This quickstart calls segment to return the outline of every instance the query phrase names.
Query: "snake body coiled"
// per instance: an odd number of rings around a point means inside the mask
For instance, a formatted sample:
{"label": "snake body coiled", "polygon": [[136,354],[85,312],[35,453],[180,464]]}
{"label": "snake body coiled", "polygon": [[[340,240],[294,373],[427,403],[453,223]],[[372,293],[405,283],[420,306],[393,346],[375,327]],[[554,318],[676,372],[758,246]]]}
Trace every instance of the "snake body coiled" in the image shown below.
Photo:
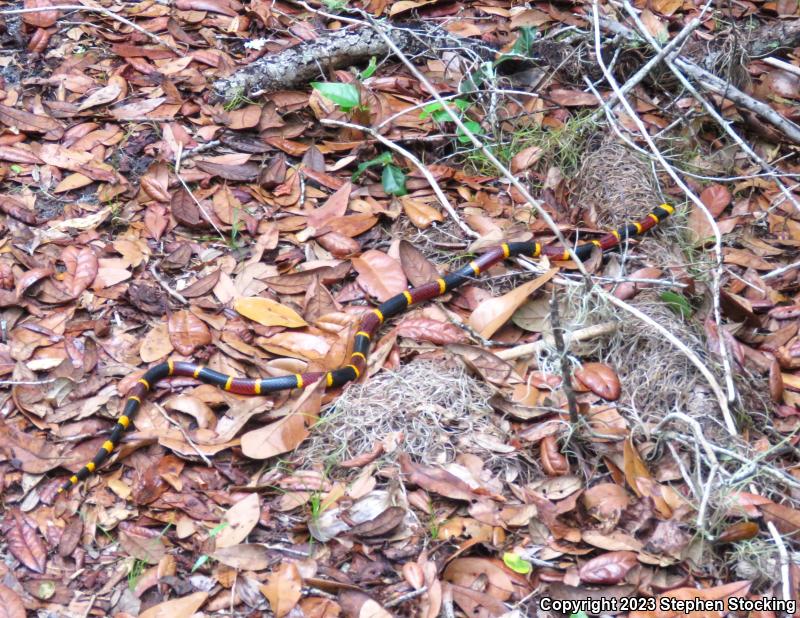
{"label": "snake body coiled", "polygon": [[[285,390],[300,389],[322,380],[326,381],[328,387],[338,387],[357,379],[365,372],[370,345],[373,336],[385,320],[401,313],[412,305],[427,301],[453,290],[503,260],[518,256],[537,258],[543,256],[562,261],[570,259],[569,251],[559,246],[546,246],[534,241],[504,243],[485,252],[462,268],[443,277],[400,293],[365,314],[356,333],[349,364],[330,372],[313,372],[260,379],[246,379],[224,374],[193,363],[169,360],[151,367],[130,389],[122,414],[110,434],[93,459],[67,480],[58,491],[62,493],[89,476],[107,460],[140,408],[143,399],[161,379],[178,376],[190,377],[233,393],[244,395],[263,395]],[[675,211],[669,204],[662,204],[642,219],[623,226],[595,240],[576,246],[574,251],[581,260],[588,258],[594,246],[603,251],[610,250],[629,238],[645,233]]]}

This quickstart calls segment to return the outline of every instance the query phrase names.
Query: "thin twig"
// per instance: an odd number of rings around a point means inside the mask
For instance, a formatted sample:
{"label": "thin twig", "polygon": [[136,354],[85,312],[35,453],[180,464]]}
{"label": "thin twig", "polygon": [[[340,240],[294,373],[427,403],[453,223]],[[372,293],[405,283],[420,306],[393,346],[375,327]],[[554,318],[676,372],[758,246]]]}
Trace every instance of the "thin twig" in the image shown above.
{"label": "thin twig", "polygon": [[[553,345],[552,335],[545,335],[544,338],[538,341],[519,345],[515,347],[495,352],[495,355],[504,360],[513,360],[518,358],[536,355],[545,348]],[[569,337],[571,342],[579,342],[596,338],[612,334],[618,329],[618,324],[614,322],[603,323],[579,329],[570,333]]]}
{"label": "thin twig", "polygon": [[212,463],[208,458],[197,446],[187,434],[181,424],[169,417],[169,416],[160,404],[154,402],[153,404],[165,419],[169,423],[177,427],[185,440],[209,468],[213,467]]}
{"label": "thin twig", "polygon": [[428,589],[427,586],[423,586],[422,588],[414,590],[394,598],[384,603],[383,606],[386,609],[392,608],[397,606],[409,600],[419,597],[426,593]]}
{"label": "thin twig", "polygon": [[448,213],[455,223],[469,236],[475,238],[480,237],[477,233],[466,225],[461,219],[439,186],[436,180],[430,172],[418,158],[413,153],[389,140],[372,128],[332,119],[321,119],[321,124],[344,127],[364,132],[368,134],[391,150],[393,150],[411,162],[425,178],[442,206]]}
{"label": "thin twig", "polygon": [[[776,169],[756,153],[738,134],[733,128],[731,122],[725,120],[708,100],[700,94],[694,86],[676,66],[671,57],[666,57],[665,62],[672,72],[681,83],[705,109],[706,111],[740,148],[747,156],[771,176],[786,199],[800,212],[800,204],[780,179],[780,171]],[[623,0],[623,5],[625,9],[637,25],[641,34],[656,51],[663,50],[655,39],[648,31],[633,7],[628,0]],[[709,1],[705,7],[711,6]]]}
{"label": "thin twig", "polygon": [[376,23],[372,16],[362,11],[356,11],[364,16],[364,20],[359,20],[338,15],[334,15],[315,8],[300,0],[298,4],[313,13],[331,19],[335,19],[345,23],[360,25],[369,25],[384,41],[397,58],[407,67],[409,71],[441,106],[443,110],[460,130],[472,143],[495,167],[501,174],[537,212],[565,249],[586,281],[587,288],[592,287],[590,276],[583,263],[575,252],[571,244],[565,238],[553,219],[542,206],[541,202],[533,197],[524,185],[464,123],[462,119],[446,103],[430,80],[418,70],[411,60],[391,39],[384,31],[386,25]]}
{"label": "thin twig", "polygon": [[615,78],[609,71],[602,58],[598,0],[593,0],[592,10],[597,61],[607,82],[618,95],[627,114],[633,120],[646,143],[663,168],[687,196],[704,215],[714,234],[715,246],[716,266],[712,273],[712,298],[715,323],[719,332],[718,343],[727,389],[727,401],[723,411],[728,429],[736,436],[737,432],[727,404],[735,399],[735,389],[727,350],[722,332],[722,325],[720,303],[720,283],[723,266],[723,258],[721,234],[714,218],[700,199],[682,180],[660,152],[650,136],[644,124],[627,99],[619,90],[619,86]]}
{"label": "thin twig", "polygon": [[791,270],[800,268],[800,262],[796,262],[776,269],[762,276],[761,275],[761,279],[766,280],[778,277],[783,274]]}
{"label": "thin twig", "polygon": [[140,26],[129,20],[103,7],[76,5],[53,5],[19,9],[13,9],[0,11],[0,15],[8,15],[32,13],[48,11],[78,11],[99,13],[130,27],[149,38],[158,44],[162,45],[180,56],[184,55],[183,51]]}
{"label": "thin twig", "polygon": [[574,392],[572,388],[572,379],[568,355],[568,351],[565,345],[563,335],[563,327],[561,326],[558,308],[559,298],[558,289],[554,287],[552,291],[550,303],[550,315],[551,329],[555,345],[555,349],[559,356],[562,379],[562,387],[567,400],[570,420],[573,427],[577,427],[579,420],[577,403]]}
{"label": "thin twig", "polygon": [[204,207],[194,195],[188,185],[178,172],[176,175],[181,184],[197,206],[206,220],[214,229],[220,237],[223,242],[227,242],[224,235],[214,222]]}
{"label": "thin twig", "polygon": [[190,303],[186,298],[176,291],[171,289],[167,283],[157,272],[155,264],[151,264],[150,271],[153,276],[159,285],[171,296],[183,304],[187,305]]}

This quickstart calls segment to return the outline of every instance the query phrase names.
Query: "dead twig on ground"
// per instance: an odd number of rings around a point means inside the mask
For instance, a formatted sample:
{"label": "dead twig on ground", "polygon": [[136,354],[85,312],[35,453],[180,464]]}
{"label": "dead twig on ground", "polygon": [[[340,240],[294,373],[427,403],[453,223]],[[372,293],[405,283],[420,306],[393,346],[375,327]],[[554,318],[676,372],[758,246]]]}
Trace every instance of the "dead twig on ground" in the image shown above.
{"label": "dead twig on ground", "polygon": [[365,132],[385,146],[401,155],[412,163],[428,182],[441,205],[446,210],[453,221],[470,237],[476,238],[480,236],[462,221],[431,173],[413,153],[389,140],[372,128],[332,119],[321,119],[321,123],[326,125],[343,127]]}
{"label": "dead twig on ground", "polygon": [[[629,117],[633,120],[646,143],[662,167],[685,194],[704,215],[714,235],[716,263],[712,278],[712,298],[715,324],[721,334],[722,328],[720,301],[720,285],[723,261],[721,234],[714,218],[700,199],[683,181],[662,155],[650,136],[642,121],[625,96],[620,92],[618,83],[602,59],[598,1],[593,0],[592,10],[597,60],[607,81],[619,98]],[[737,431],[727,404],[735,399],[735,391],[727,348],[724,342],[724,337],[719,336],[719,350],[723,366],[727,390],[727,400],[722,410],[728,430],[736,435]]]}
{"label": "dead twig on ground", "polygon": [[165,47],[178,55],[183,55],[184,52],[169,42],[164,40],[131,21],[105,8],[96,6],[72,5],[50,5],[44,6],[19,9],[0,10],[0,15],[12,15],[34,13],[48,11],[69,11],[92,12],[101,14],[109,18],[119,22],[137,31],[152,40],[156,43]]}

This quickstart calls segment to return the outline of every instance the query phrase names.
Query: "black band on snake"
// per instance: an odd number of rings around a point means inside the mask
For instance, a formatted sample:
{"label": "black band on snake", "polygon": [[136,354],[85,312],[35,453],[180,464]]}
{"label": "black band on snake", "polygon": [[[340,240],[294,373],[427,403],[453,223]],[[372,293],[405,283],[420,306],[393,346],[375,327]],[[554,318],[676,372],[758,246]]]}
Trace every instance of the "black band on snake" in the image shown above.
{"label": "black band on snake", "polygon": [[[412,305],[429,300],[452,290],[496,264],[506,259],[518,256],[538,257],[543,256],[556,260],[569,260],[569,252],[561,246],[544,246],[536,241],[508,242],[492,248],[462,268],[444,277],[398,294],[364,315],[356,334],[349,364],[331,372],[314,372],[261,379],[246,379],[220,373],[211,369],[187,362],[166,361],[150,368],[130,390],[123,411],[107,440],[103,444],[95,457],[59,488],[59,493],[67,490],[90,475],[109,457],[141,406],[142,400],[158,381],[173,376],[191,377],[233,393],[245,395],[262,395],[284,390],[301,389],[320,380],[325,380],[328,387],[337,387],[357,379],[365,372],[371,339],[384,321],[403,312]],[[662,204],[642,219],[623,226],[600,238],[577,246],[574,251],[581,260],[588,258],[594,246],[605,252],[627,239],[645,233],[675,211],[669,204]]]}

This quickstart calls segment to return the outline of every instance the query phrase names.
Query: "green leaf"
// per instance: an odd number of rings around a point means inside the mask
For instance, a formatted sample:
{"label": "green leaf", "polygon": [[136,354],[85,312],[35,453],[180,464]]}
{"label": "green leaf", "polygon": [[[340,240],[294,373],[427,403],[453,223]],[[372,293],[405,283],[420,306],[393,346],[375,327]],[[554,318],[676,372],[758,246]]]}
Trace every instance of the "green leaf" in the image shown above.
{"label": "green leaf", "polygon": [[535,27],[521,27],[519,35],[512,48],[512,53],[529,57],[533,45],[539,33]]}
{"label": "green leaf", "polygon": [[359,79],[363,81],[364,80],[372,76],[375,72],[377,68],[377,60],[375,56],[372,56],[369,63],[368,67],[363,71],[359,73]]}
{"label": "green leaf", "polygon": [[683,318],[686,319],[692,316],[693,310],[690,303],[683,295],[668,290],[660,293],[660,298],[667,306],[672,311]]}
{"label": "green leaf", "polygon": [[351,175],[351,181],[354,182],[369,168],[377,165],[386,165],[392,163],[392,155],[388,152],[384,152],[379,156],[369,161],[359,164],[358,169]]}
{"label": "green leaf", "polygon": [[20,173],[22,172],[22,168],[21,166],[16,164],[12,164],[10,167],[11,170],[15,173]]}
{"label": "green leaf", "polygon": [[229,526],[229,524],[227,521],[223,521],[209,531],[209,537],[212,538],[216,537],[222,530]]}
{"label": "green leaf", "polygon": [[588,618],[587,614],[583,611],[579,611],[579,612],[571,614],[570,614],[569,618]]}
{"label": "green leaf", "polygon": [[[476,135],[481,135],[481,127],[479,123],[472,120],[468,120],[463,123],[467,128],[471,132]],[[459,128],[457,131],[457,137],[459,142],[464,144],[471,143],[471,138]]]}
{"label": "green leaf", "polygon": [[407,194],[406,185],[406,177],[401,169],[393,165],[389,164],[384,167],[382,175],[382,186],[385,192],[389,195],[401,196]]}
{"label": "green leaf", "polygon": [[[420,119],[424,120],[431,116],[436,122],[444,122],[453,120],[440,102],[434,102],[423,107],[423,110],[420,114]],[[451,102],[460,110],[455,114],[460,117],[462,112],[466,111],[471,105],[469,101],[462,99],[455,99]],[[451,105],[449,109],[453,109]]]}
{"label": "green leaf", "polygon": [[514,572],[525,575],[531,573],[532,569],[532,565],[517,554],[513,553],[507,552],[503,554],[503,563]]}
{"label": "green leaf", "polygon": [[199,557],[195,562],[191,570],[192,574],[193,573],[198,569],[204,565],[208,561],[210,557],[209,556],[204,554]]}
{"label": "green leaf", "polygon": [[360,92],[357,86],[353,84],[336,83],[326,82],[312,82],[311,86],[324,97],[328,99],[340,107],[342,111],[346,112],[352,110],[360,105]]}

